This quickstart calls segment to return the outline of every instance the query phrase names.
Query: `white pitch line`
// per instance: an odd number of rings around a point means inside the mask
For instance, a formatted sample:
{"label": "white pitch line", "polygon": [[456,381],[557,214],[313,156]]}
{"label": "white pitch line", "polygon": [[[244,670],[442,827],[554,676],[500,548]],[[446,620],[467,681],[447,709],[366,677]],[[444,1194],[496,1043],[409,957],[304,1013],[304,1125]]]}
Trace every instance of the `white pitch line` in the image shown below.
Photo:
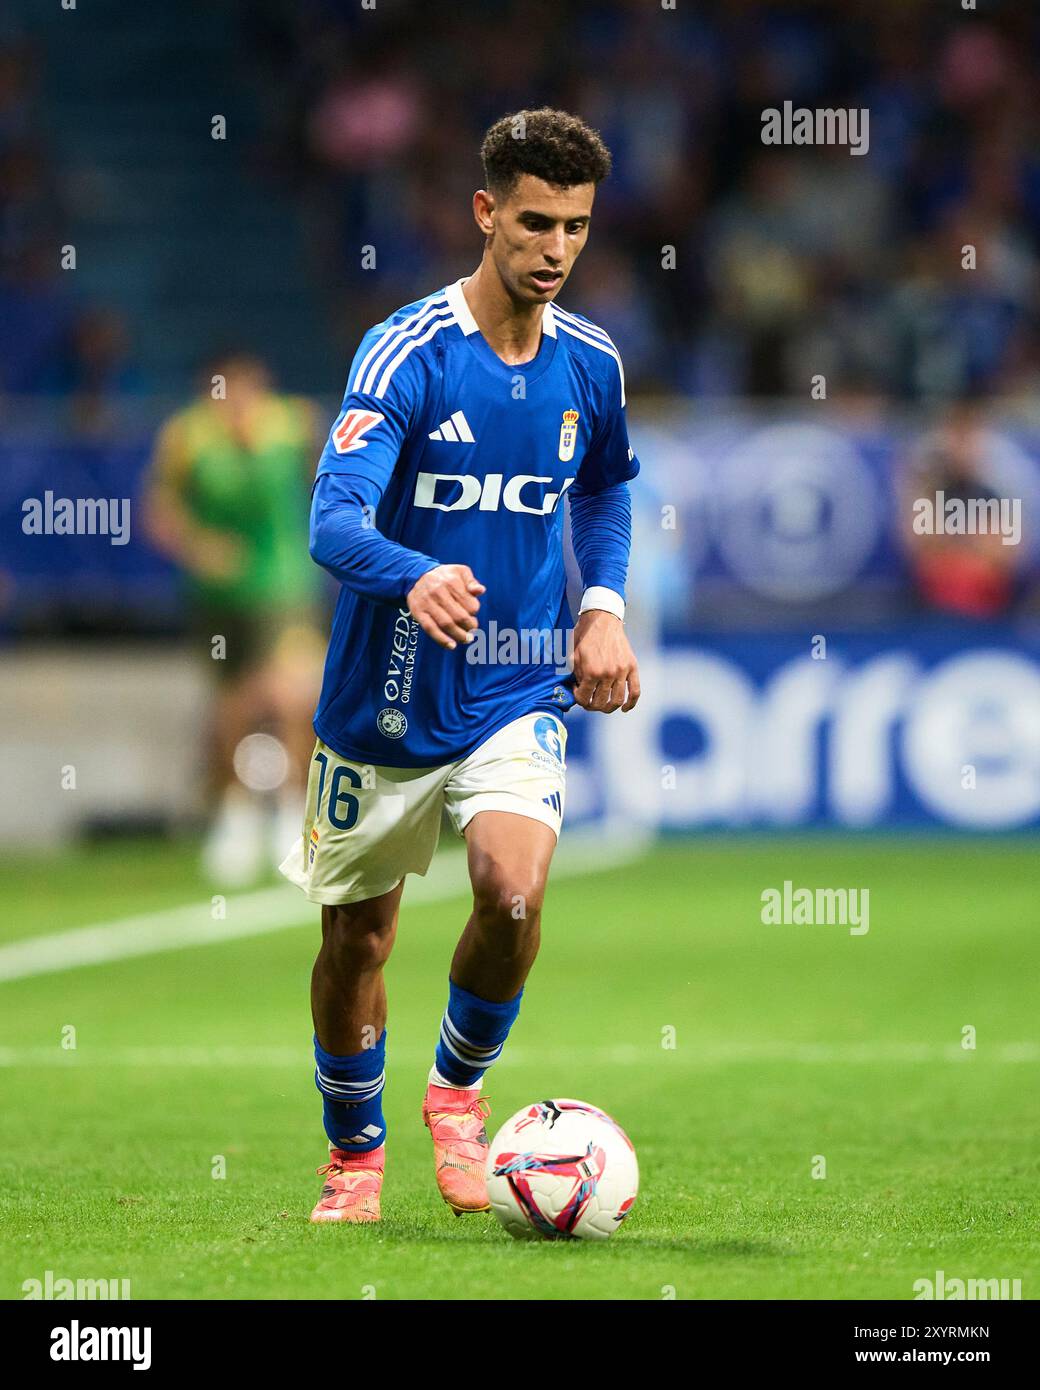
{"label": "white pitch line", "polygon": [[314,907],[289,888],[275,887],[227,897],[225,918],[214,920],[212,902],[195,903],[104,923],[16,941],[0,948],[0,982],[220,941],[282,930],[299,924],[305,917],[313,922]]}
{"label": "white pitch line", "polygon": [[[245,937],[256,936],[317,923],[321,909],[290,884],[225,896],[225,916],[214,919],[212,900],[200,902],[20,940],[0,946],[0,982]],[[553,880],[621,866],[642,855],[647,842],[633,835],[623,844],[610,837],[587,837],[576,831],[562,846],[551,871]],[[405,891],[405,907],[468,895],[464,853],[456,851],[438,855],[425,878],[410,874]]]}
{"label": "white pitch line", "polygon": [[[968,1065],[1035,1063],[1040,1060],[1040,1044],[1033,1042],[1004,1043],[969,1053],[956,1044],[905,1043],[802,1045],[778,1042],[700,1044],[695,1042],[674,1051],[651,1046],[623,1044],[581,1048],[580,1062],[594,1065],[696,1068],[723,1064],[777,1062],[788,1064],[912,1064],[941,1062]],[[169,1045],[82,1047],[70,1052],[55,1045],[0,1049],[0,1067],[59,1067],[82,1070],[94,1066],[199,1068],[308,1068],[314,1064],[310,1051],[297,1046]],[[552,1064],[559,1061],[559,1049],[510,1047],[496,1063],[496,1068]],[[430,1048],[389,1044],[388,1062],[425,1067],[430,1059]]]}

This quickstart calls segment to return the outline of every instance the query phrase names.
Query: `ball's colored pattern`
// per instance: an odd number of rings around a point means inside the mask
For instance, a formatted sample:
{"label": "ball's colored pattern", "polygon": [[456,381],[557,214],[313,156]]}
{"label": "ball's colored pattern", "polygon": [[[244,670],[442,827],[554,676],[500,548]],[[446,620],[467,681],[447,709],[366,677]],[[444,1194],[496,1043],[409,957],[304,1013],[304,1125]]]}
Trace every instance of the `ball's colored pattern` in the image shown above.
{"label": "ball's colored pattern", "polygon": [[486,1171],[489,1198],[493,1211],[505,1229],[518,1238],[604,1240],[617,1229],[634,1204],[638,1188],[638,1166],[632,1142],[611,1117],[595,1106],[571,1098],[540,1101],[517,1112],[500,1128],[490,1147]]}

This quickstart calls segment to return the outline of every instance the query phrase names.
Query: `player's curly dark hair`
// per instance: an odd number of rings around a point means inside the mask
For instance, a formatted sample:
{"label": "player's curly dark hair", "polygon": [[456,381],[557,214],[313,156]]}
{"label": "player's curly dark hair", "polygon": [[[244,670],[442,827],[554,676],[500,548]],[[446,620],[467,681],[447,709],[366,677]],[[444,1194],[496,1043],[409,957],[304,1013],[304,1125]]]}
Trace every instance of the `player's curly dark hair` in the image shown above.
{"label": "player's curly dark hair", "polygon": [[610,174],[611,156],[599,135],[579,118],[561,110],[545,107],[521,111],[501,117],[486,132],[481,148],[487,190],[506,198],[522,174],[529,174],[558,187],[567,187],[587,183],[597,184]]}

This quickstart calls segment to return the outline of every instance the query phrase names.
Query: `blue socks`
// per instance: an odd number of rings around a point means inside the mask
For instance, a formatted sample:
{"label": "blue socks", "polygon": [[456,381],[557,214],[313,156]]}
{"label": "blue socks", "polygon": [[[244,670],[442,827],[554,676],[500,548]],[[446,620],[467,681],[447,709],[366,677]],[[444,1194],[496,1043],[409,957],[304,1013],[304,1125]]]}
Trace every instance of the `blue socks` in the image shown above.
{"label": "blue socks", "polygon": [[[382,1095],[385,1083],[386,1029],[372,1048],[347,1056],[336,1056],[325,1051],[314,1036],[315,1083],[323,1098],[324,1128],[332,1146],[356,1154],[372,1151],[384,1143],[386,1133],[382,1107]],[[480,1085],[485,1071],[498,1059],[521,1004],[522,988],[513,1000],[501,1003],[483,1000],[449,980],[449,1003],[442,1019],[441,1032],[435,1055],[434,1083],[469,1088]]]}
{"label": "blue socks", "polygon": [[385,1057],[386,1033],[385,1029],[374,1047],[348,1056],[335,1056],[324,1051],[315,1036],[314,1048],[316,1063],[315,1082],[324,1099],[324,1128],[333,1145],[348,1152],[363,1153],[379,1147],[385,1141],[385,1124],[382,1111],[382,1094],[385,1082]]}
{"label": "blue socks", "polygon": [[519,1012],[523,989],[512,1000],[502,1003],[486,1001],[464,989],[449,979],[449,1002],[442,1021],[440,1038],[435,1055],[435,1072],[443,1081],[455,1086],[470,1088],[482,1082],[484,1073],[501,1054],[506,1038]]}

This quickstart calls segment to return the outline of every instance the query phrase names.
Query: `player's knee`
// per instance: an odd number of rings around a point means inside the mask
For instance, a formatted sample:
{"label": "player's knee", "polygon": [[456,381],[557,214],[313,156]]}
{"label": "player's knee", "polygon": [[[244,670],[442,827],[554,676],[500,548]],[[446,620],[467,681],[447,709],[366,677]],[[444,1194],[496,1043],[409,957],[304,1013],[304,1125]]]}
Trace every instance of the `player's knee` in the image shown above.
{"label": "player's knee", "polygon": [[353,971],[377,969],[385,963],[391,953],[394,937],[394,923],[365,904],[327,907],[323,910],[323,952],[337,963]]}
{"label": "player's knee", "polygon": [[525,866],[507,864],[488,857],[475,867],[472,877],[475,911],[478,917],[488,922],[503,925],[537,922],[541,909],[544,893],[544,880]]}

